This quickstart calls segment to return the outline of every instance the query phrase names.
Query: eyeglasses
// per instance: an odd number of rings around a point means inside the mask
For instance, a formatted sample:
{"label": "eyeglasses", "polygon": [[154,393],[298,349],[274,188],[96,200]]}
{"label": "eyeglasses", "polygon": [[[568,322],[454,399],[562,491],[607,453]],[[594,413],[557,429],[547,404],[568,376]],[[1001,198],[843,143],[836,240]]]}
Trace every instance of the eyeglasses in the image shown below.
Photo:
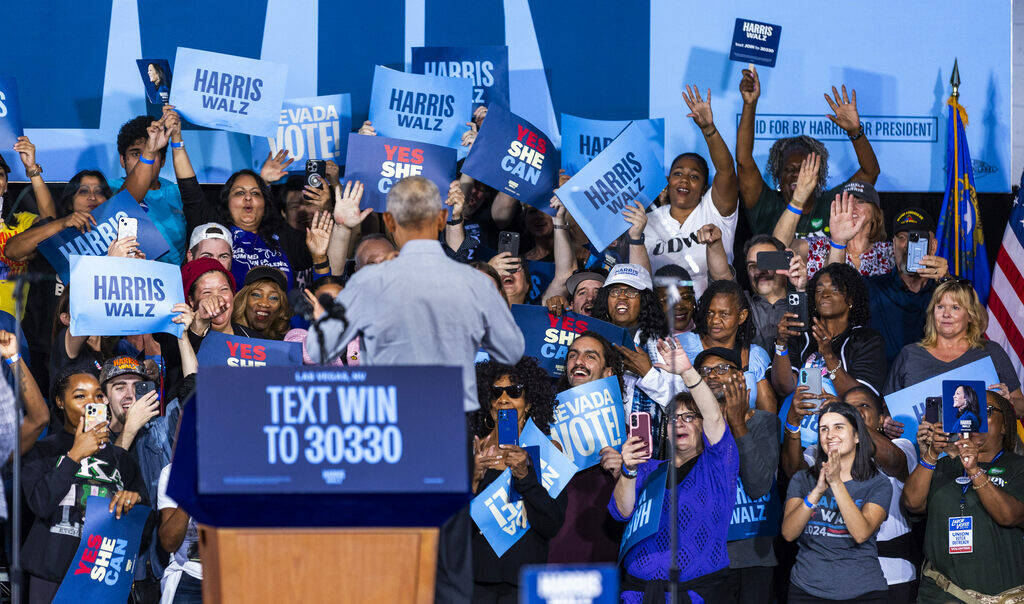
{"label": "eyeglasses", "polygon": [[507,394],[511,399],[520,398],[524,392],[524,386],[520,384],[513,384],[509,386],[491,386],[490,391],[492,401],[500,398],[503,393]]}
{"label": "eyeglasses", "polygon": [[699,371],[702,376],[707,377],[713,374],[716,375],[725,375],[731,370],[735,370],[735,367],[726,363],[705,367],[701,367]]}
{"label": "eyeglasses", "polygon": [[640,291],[631,287],[626,286],[622,287],[617,287],[609,290],[608,295],[610,297],[619,298],[624,297],[630,299],[635,299],[640,295]]}
{"label": "eyeglasses", "polygon": [[700,415],[692,412],[686,413],[675,414],[675,423],[679,423],[681,421],[687,424],[691,423],[698,419],[702,419]]}

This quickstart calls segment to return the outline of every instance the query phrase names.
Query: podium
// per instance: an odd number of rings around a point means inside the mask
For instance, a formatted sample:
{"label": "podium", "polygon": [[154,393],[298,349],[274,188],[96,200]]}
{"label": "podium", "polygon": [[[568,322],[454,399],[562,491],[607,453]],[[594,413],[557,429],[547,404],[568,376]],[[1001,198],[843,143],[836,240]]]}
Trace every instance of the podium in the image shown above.
{"label": "podium", "polygon": [[[199,372],[197,390],[185,403],[175,447],[167,493],[199,523],[205,602],[433,602],[440,525],[470,500],[460,369],[447,367],[315,368],[304,383],[298,367],[237,368],[205,367]],[[389,439],[402,444],[399,460],[394,445],[387,459],[362,464],[353,456],[317,462],[316,435],[332,425],[331,433],[364,430],[367,425],[380,427],[387,418]],[[275,427],[300,417],[296,403],[289,413],[282,388],[306,388],[294,398],[310,402],[309,392],[322,392],[325,398],[305,407],[319,413],[312,423],[296,430],[307,446],[293,457],[289,444],[280,450]],[[374,391],[382,407],[370,415],[331,415],[353,401],[342,388],[395,388]],[[361,386],[345,385],[344,376],[359,378]]]}

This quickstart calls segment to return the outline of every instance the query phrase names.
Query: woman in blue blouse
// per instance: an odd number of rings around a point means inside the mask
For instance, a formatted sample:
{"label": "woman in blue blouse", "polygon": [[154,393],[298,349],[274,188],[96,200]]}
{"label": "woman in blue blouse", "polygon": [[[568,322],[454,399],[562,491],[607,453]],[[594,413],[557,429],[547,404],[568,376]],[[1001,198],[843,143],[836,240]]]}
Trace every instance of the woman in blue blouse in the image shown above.
{"label": "woman in blue blouse", "polygon": [[[665,453],[672,453],[677,482],[678,554],[678,592],[681,602],[692,602],[695,595],[709,602],[720,601],[720,591],[729,565],[726,542],[739,469],[738,449],[715,397],[678,342],[672,338],[659,341],[658,350],[666,362],[657,367],[681,376],[689,392],[678,394],[666,410],[666,418],[676,424],[675,443],[665,441]],[[657,531],[636,543],[623,556],[621,569],[622,601],[628,603],[663,601],[669,588],[670,535],[669,531],[670,495],[667,491],[663,498]],[[622,446],[622,470],[608,507],[612,516],[622,522],[630,521],[640,494],[651,476],[666,461],[650,461],[640,438],[632,437]]]}
{"label": "woman in blue blouse", "polygon": [[694,330],[677,336],[690,359],[694,359],[699,353],[708,348],[719,347],[735,350],[740,353],[746,386],[749,391],[749,408],[757,408],[773,413],[777,413],[777,400],[771,385],[769,371],[772,359],[762,347],[751,343],[753,335],[753,322],[751,318],[748,299],[739,285],[733,280],[719,280],[711,283],[698,302],[694,314]]}

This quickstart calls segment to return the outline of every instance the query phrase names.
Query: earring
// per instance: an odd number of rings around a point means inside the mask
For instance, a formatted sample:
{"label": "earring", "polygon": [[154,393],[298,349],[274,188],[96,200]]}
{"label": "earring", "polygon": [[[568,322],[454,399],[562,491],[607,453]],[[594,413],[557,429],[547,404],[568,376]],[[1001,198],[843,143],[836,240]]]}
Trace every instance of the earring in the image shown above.
{"label": "earring", "polygon": [[485,428],[489,430],[494,429],[495,425],[494,421],[490,414],[487,413],[484,420],[484,424]]}

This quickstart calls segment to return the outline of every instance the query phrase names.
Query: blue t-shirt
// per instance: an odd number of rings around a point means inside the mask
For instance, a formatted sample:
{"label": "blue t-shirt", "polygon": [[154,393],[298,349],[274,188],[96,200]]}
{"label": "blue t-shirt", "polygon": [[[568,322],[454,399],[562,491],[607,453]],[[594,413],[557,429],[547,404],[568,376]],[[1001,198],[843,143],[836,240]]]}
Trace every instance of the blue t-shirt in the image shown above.
{"label": "blue t-shirt", "polygon": [[[747,369],[743,372],[746,385],[749,391],[749,397],[748,402],[751,409],[756,408],[757,390],[757,383],[765,378],[767,372],[771,365],[771,360],[766,351],[758,345],[751,344],[749,348]],[[699,335],[693,332],[686,332],[676,336],[691,361],[705,349]]]}
{"label": "blue t-shirt", "polygon": [[[181,265],[184,259],[187,242],[186,223],[179,188],[177,184],[163,178],[159,178],[160,188],[148,191],[141,205],[146,209],[149,216],[168,243],[170,250],[155,260],[172,264]],[[117,192],[122,186],[125,178],[117,178],[109,182],[111,189]]]}
{"label": "blue t-shirt", "polygon": [[285,274],[289,291],[293,286],[293,274],[282,246],[275,250],[270,249],[260,235],[246,231],[235,226],[231,226],[230,229],[233,235],[233,257],[231,270],[237,286],[241,288],[244,278],[251,268],[258,266],[271,266],[279,269]]}

